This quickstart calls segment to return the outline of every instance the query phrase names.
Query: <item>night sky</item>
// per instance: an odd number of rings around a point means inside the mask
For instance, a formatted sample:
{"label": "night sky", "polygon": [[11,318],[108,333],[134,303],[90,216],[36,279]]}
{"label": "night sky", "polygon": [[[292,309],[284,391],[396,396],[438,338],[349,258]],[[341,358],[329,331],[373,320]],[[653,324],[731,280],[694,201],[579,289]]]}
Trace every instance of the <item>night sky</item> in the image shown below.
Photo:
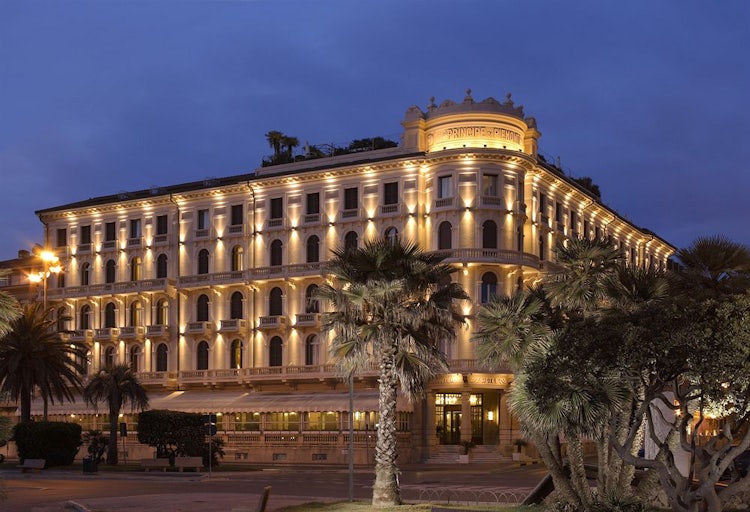
{"label": "night sky", "polygon": [[347,145],[352,139],[379,136],[399,140],[404,112],[414,103],[425,110],[430,98],[462,100],[468,87],[477,102],[491,96],[502,101],[507,93],[539,122],[541,152],[574,176],[591,176],[601,189],[604,202],[635,223],[682,248],[699,236],[721,234],[750,245],[750,199],[750,2],[745,0],[699,1],[443,1],[313,1],[198,1],[176,0],[128,1],[0,1],[0,252],[4,260],[42,240],[42,226],[33,211],[99,196],[253,171],[271,151],[263,134],[276,129],[310,143]]}

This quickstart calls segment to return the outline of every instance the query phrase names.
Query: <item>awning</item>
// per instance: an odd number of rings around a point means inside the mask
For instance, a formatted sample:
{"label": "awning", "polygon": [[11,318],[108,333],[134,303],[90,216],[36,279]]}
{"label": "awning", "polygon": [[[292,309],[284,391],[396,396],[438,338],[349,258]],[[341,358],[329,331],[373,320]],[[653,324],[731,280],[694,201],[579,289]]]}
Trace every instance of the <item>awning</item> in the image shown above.
{"label": "awning", "polygon": [[[210,391],[200,390],[187,390],[168,393],[149,393],[149,409],[164,409],[199,413],[284,412],[345,412],[349,410],[349,392],[287,393],[245,392],[221,390]],[[85,404],[80,396],[73,403],[49,404],[47,415],[91,414],[104,414],[108,412],[106,403],[101,403],[97,410]],[[354,411],[378,411],[378,396],[376,391],[354,392]],[[398,395],[397,410],[401,412],[412,412],[412,406],[404,396]],[[43,415],[43,403],[39,398],[32,401],[31,415]],[[130,412],[130,408],[127,404],[121,412],[126,414]]]}

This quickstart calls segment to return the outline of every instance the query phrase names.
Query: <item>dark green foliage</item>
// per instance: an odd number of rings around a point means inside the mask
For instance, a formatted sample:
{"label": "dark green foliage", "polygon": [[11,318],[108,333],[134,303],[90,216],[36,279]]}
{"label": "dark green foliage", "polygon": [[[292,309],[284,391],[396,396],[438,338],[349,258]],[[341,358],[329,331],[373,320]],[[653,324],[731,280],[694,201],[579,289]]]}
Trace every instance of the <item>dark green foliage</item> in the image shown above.
{"label": "dark green foliage", "polygon": [[104,462],[104,453],[106,452],[109,442],[109,438],[100,431],[96,430],[91,430],[83,434],[83,441],[88,444],[87,452],[96,464]]}
{"label": "dark green foliage", "polygon": [[16,425],[13,431],[13,438],[16,442],[18,453],[20,459],[46,459],[46,467],[64,466],[71,465],[82,443],[81,438],[82,427],[76,423],[54,422],[29,422]]}
{"label": "dark green foliage", "polygon": [[599,186],[594,183],[593,182],[592,178],[588,177],[579,177],[577,178],[572,178],[574,182],[575,182],[582,187],[590,192],[595,196],[601,200],[601,192]]}
{"label": "dark green foliage", "polygon": [[[138,441],[144,444],[155,447],[157,451],[157,457],[162,458],[178,456],[202,456],[204,460],[204,465],[208,465],[208,446],[206,440],[206,429],[201,414],[166,410],[153,410],[140,413],[138,423]],[[218,465],[218,456],[223,457],[223,441],[214,436],[212,450],[213,458],[212,465]]]}

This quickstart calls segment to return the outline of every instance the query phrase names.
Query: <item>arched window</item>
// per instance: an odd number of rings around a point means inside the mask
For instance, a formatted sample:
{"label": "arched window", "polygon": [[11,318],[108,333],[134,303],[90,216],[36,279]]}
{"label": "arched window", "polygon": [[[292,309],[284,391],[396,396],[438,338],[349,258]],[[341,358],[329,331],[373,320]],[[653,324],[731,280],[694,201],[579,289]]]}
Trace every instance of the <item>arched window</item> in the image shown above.
{"label": "arched window", "polygon": [[156,278],[168,278],[168,258],[166,254],[162,253],[157,257],[156,264]]}
{"label": "arched window", "polygon": [[271,243],[270,250],[270,266],[282,266],[282,243],[280,239],[276,239]]}
{"label": "arched window", "polygon": [[270,340],[269,351],[269,366],[282,366],[283,362],[283,343],[281,337],[275,336]]}
{"label": "arched window", "polygon": [[275,287],[270,291],[269,298],[269,316],[279,316],[283,314],[283,304],[282,297],[283,297],[281,288]]}
{"label": "arched window", "polygon": [[230,300],[230,319],[243,319],[243,296],[241,292],[237,291],[232,294]]}
{"label": "arched window", "polygon": [[207,370],[209,367],[209,346],[206,340],[199,342],[197,347],[196,354],[196,370]]}
{"label": "arched window", "polygon": [[438,250],[444,250],[452,248],[452,226],[450,222],[446,221],[441,222],[438,228]]}
{"label": "arched window", "polygon": [[83,305],[80,310],[79,324],[79,328],[83,330],[84,329],[90,329],[91,323],[91,309],[89,305]]}
{"label": "arched window", "polygon": [[169,316],[169,303],[166,298],[162,298],[157,301],[156,308],[156,325],[167,325]]}
{"label": "arched window", "polygon": [[234,369],[238,369],[242,368],[243,354],[243,345],[241,339],[236,339],[232,341],[230,349],[230,368]]}
{"label": "arched window", "polygon": [[387,228],[384,233],[384,237],[389,243],[394,244],[398,242],[398,231],[395,227],[391,226],[391,227]]}
{"label": "arched window", "polygon": [[207,295],[203,294],[198,297],[197,301],[196,314],[196,321],[204,321],[204,322],[209,320],[209,300]]}
{"label": "arched window", "polygon": [[67,316],[66,307],[61,307],[57,309],[57,331],[64,331],[68,330],[69,321],[69,317]]}
{"label": "arched window", "polygon": [[134,327],[143,325],[143,307],[139,301],[134,301],[130,306],[130,312],[129,325]]}
{"label": "arched window", "polygon": [[305,345],[305,365],[309,366],[318,365],[319,361],[318,352],[319,344],[317,335],[311,334],[306,338]]}
{"label": "arched window", "polygon": [[105,305],[105,313],[104,328],[112,328],[116,327],[116,312],[115,303],[110,302]]}
{"label": "arched window", "polygon": [[104,367],[114,367],[117,363],[117,352],[115,346],[109,346],[105,349],[104,356]]}
{"label": "arched window", "polygon": [[201,249],[198,254],[198,263],[197,274],[209,274],[209,251],[206,249]]}
{"label": "arched window", "polygon": [[320,242],[318,236],[313,235],[308,238],[306,245],[306,262],[311,263],[319,262]]}
{"label": "arched window", "polygon": [[305,312],[308,313],[319,313],[319,302],[316,296],[318,289],[318,285],[312,284],[307,287],[305,297],[306,295]]}
{"label": "arched window", "polygon": [[55,275],[57,276],[56,285],[57,288],[64,288],[65,286],[65,274],[62,272],[60,272]]}
{"label": "arched window", "polygon": [[156,371],[161,371],[159,372],[167,371],[168,367],[168,348],[165,343],[161,343],[157,346],[156,355]]}
{"label": "arched window", "polygon": [[231,271],[243,271],[243,259],[244,251],[242,247],[238,245],[232,248],[231,259]]}
{"label": "arched window", "polygon": [[80,282],[81,286],[88,286],[90,283],[90,265],[87,261],[81,265]]}
{"label": "arched window", "polygon": [[116,264],[114,260],[111,259],[106,262],[105,269],[105,283],[114,283],[116,280]]}
{"label": "arched window", "polygon": [[495,274],[491,272],[488,272],[482,275],[481,292],[481,303],[488,303],[497,293],[497,278]]}
{"label": "arched window", "polygon": [[130,281],[136,281],[142,279],[142,261],[140,257],[135,257],[131,259],[130,266]]}
{"label": "arched window", "polygon": [[346,233],[344,240],[344,251],[348,251],[356,249],[358,245],[358,234],[354,231],[350,231]]}
{"label": "arched window", "polygon": [[133,372],[137,372],[140,371],[141,363],[141,350],[140,346],[132,346],[129,353],[129,361],[130,367]]}
{"label": "arched window", "polygon": [[523,250],[523,240],[524,238],[523,231],[522,227],[518,226],[516,233],[516,239],[517,251],[522,252]]}
{"label": "arched window", "polygon": [[497,249],[497,225],[494,221],[488,220],[482,224],[482,247],[485,249]]}

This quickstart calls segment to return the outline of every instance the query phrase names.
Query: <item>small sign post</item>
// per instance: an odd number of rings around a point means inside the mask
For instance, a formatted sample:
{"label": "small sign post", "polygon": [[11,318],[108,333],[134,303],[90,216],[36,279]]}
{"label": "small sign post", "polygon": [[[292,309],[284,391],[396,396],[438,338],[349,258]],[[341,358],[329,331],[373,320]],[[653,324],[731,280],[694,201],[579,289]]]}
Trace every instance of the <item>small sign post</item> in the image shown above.
{"label": "small sign post", "polygon": [[208,464],[209,478],[211,477],[212,467],[212,443],[213,437],[217,432],[216,422],[217,424],[217,415],[215,414],[202,415],[203,424],[206,428],[205,434],[207,435],[208,439],[209,451]]}

